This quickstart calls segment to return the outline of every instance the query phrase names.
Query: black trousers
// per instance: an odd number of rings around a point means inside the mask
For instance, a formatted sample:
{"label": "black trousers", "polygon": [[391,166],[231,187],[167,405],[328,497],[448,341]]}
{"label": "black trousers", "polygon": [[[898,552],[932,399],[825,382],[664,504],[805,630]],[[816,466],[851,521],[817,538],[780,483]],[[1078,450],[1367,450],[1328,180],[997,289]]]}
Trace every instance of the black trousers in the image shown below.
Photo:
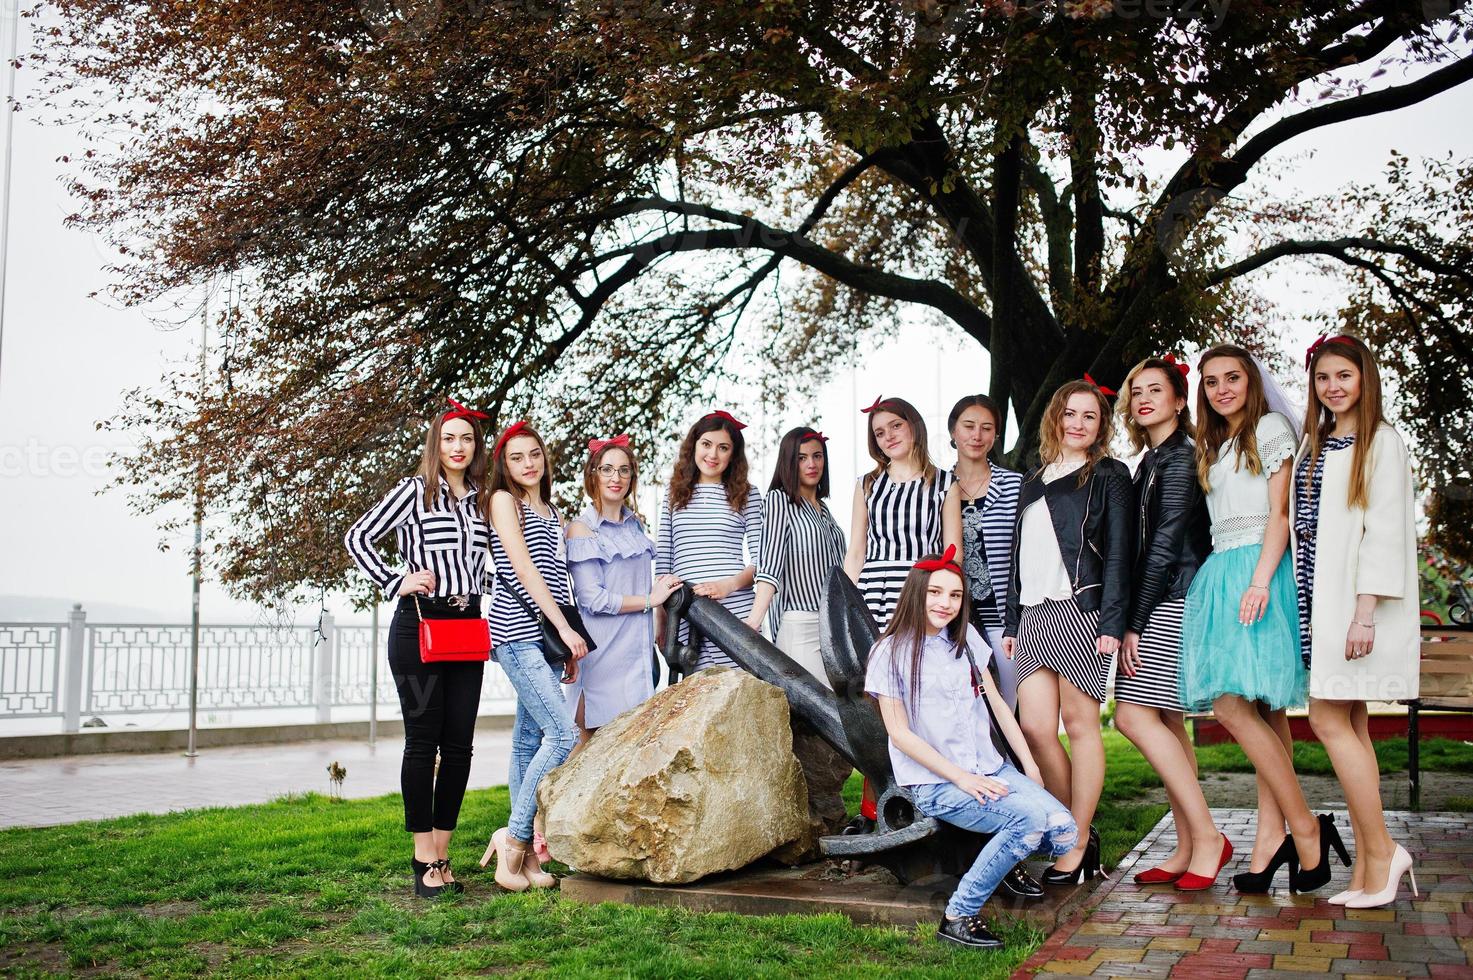
{"label": "black trousers", "polygon": [[[455,829],[470,771],[474,733],[485,664],[457,662],[422,663],[419,651],[419,617],[413,599],[401,597],[392,621],[388,645],[388,662],[400,701],[405,729],[405,744],[401,769],[401,786],[405,815],[405,829],[410,832]],[[479,596],[473,598],[468,610],[456,610],[443,600],[419,599],[425,618],[476,618],[480,616]],[[440,756],[438,776],[435,769],[436,755]]]}

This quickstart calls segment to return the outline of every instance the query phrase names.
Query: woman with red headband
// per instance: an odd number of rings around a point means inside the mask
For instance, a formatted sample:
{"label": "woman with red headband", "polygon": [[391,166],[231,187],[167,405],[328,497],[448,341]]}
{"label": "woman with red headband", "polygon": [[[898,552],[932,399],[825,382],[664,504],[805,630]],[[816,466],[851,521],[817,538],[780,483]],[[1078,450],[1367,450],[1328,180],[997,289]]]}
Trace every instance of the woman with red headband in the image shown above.
{"label": "woman with red headband", "polygon": [[1402,875],[1412,871],[1412,856],[1388,834],[1380,791],[1379,768],[1368,730],[1367,701],[1409,700],[1418,696],[1420,642],[1414,482],[1405,443],[1383,415],[1379,371],[1372,352],[1356,337],[1338,336],[1316,342],[1308,357],[1309,401],[1304,441],[1295,468],[1293,519],[1294,553],[1300,600],[1299,626],[1303,653],[1309,667],[1309,718],[1316,735],[1325,746],[1345,794],[1357,851],[1348,888],[1328,901],[1351,908],[1379,907],[1396,899]]}
{"label": "woman with red headband", "polygon": [[1185,599],[1193,577],[1211,549],[1210,521],[1196,473],[1186,366],[1170,356],[1146,358],[1128,372],[1118,410],[1134,450],[1143,455],[1135,474],[1134,590],[1115,683],[1116,726],[1140,751],[1163,781],[1177,831],[1175,851],[1160,865],[1134,875],[1137,884],[1173,884],[1179,890],[1209,889],[1233,849],[1215,824],[1199,782],[1195,749],[1186,728],[1179,688],[1180,650]]}
{"label": "woman with red headband", "polygon": [[[451,408],[430,421],[417,475],[400,480],[378,504],[351,526],[344,539],[352,560],[387,596],[399,598],[389,631],[388,662],[400,701],[405,730],[401,783],[406,830],[413,835],[415,893],[430,898],[445,890],[462,891],[450,868],[449,849],[468,779],[484,666],[481,661],[423,661],[419,642],[420,619],[473,619],[481,616],[481,587],[486,567],[488,528],[480,504],[486,476],[486,448],[480,422],[488,417],[451,400]],[[385,562],[373,543],[393,531],[404,570]]]}
{"label": "woman with red headband", "polygon": [[[1103,390],[1089,380],[1066,382],[1051,397],[1040,427],[1040,464],[1026,474],[1020,491],[1004,632],[1004,653],[1015,660],[1021,723],[1050,793],[1069,804],[1084,837],[1042,877],[1045,884],[1072,884],[1100,873],[1100,837],[1091,825],[1103,786],[1105,767],[1100,715],[1111,661],[1124,633],[1130,593],[1131,490],[1129,468],[1108,454],[1111,411]],[[1061,720],[1071,745],[1067,754],[1057,738]]]}
{"label": "woman with red headband", "polygon": [[[830,491],[825,436],[811,427],[801,426],[786,433],[780,442],[777,464],[763,504],[763,530],[756,582],[756,600],[746,624],[759,631],[765,616],[775,644],[827,688],[830,684],[820,651],[819,609],[832,569],[842,566],[845,550],[844,534],[824,502]],[[831,746],[794,718],[794,752],[801,763],[808,786],[810,813],[832,833],[843,826],[847,810],[840,794],[852,768]]]}
{"label": "woman with red headband", "polygon": [[[761,496],[750,483],[742,431],[746,426],[721,409],[703,416],[690,428],[679,449],[662,514],[656,572],[690,584],[695,595],[715,599],[742,620],[751,613],[754,600],[753,586],[762,532]],[[707,639],[698,654],[697,669],[736,664]],[[656,607],[656,641],[663,645],[665,625],[664,607]],[[679,639],[685,641],[687,633],[684,624]]]}
{"label": "woman with red headband", "polygon": [[845,562],[846,571],[859,588],[874,619],[882,631],[887,625],[912,564],[922,556],[961,543],[960,501],[948,497],[949,475],[935,466],[928,453],[926,424],[916,409],[903,398],[880,398],[861,412],[868,416],[867,447],[876,467],[856,484],[851,521],[851,534]]}
{"label": "woman with red headband", "polygon": [[562,520],[551,500],[550,462],[542,437],[526,422],[516,422],[504,431],[493,448],[489,476],[490,550],[497,571],[491,607],[491,630],[496,646],[492,653],[514,687],[517,698],[508,786],[512,802],[508,826],[495,832],[481,861],[483,867],[497,855],[496,884],[511,891],[554,886],[555,879],[541,870],[539,858],[532,848],[538,785],[545,774],[562,763],[578,742],[577,726],[559,685],[560,674],[546,659],[541,621],[544,617],[555,629],[571,657],[562,677],[575,681],[581,659],[587,654],[587,642],[569,621],[562,607],[572,604]]}
{"label": "woman with red headband", "polygon": [[653,693],[651,662],[653,646],[653,611],[682,583],[672,575],[653,576],[655,549],[635,508],[638,479],[638,463],[627,434],[591,440],[582,484],[591,504],[567,528],[568,557],[576,602],[597,648],[581,663],[579,675],[566,689],[580,733],[580,742],[585,742],[592,732],[623,712],[641,703]]}
{"label": "woman with red headband", "polygon": [[[985,666],[992,651],[967,621],[968,589],[952,546],[942,556],[928,555],[907,574],[892,619],[871,652],[866,670],[865,692],[876,698],[889,738],[889,753],[897,784],[907,788],[918,812],[964,829],[991,835],[949,899],[937,931],[938,938],[970,949],[997,949],[1003,945],[979,915],[983,905],[1005,876],[1019,863],[1041,849],[1057,857],[1070,852],[1077,837],[1077,825],[1068,808],[1039,785],[1040,773],[1016,720]],[[990,737],[994,721],[1022,764],[1023,773],[1005,761]]]}

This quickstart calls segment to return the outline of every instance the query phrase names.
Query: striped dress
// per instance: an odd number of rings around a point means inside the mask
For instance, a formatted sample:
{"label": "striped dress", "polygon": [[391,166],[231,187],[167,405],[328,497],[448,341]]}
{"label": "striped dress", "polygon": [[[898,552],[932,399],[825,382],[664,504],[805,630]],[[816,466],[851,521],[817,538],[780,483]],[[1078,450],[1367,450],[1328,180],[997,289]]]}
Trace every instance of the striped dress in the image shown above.
{"label": "striped dress", "polygon": [[[672,513],[667,495],[662,511],[656,566],[657,575],[673,574],[689,585],[730,577],[758,563],[762,531],[762,501],[758,490],[751,488],[741,511],[734,511],[729,503],[725,486],[721,484],[696,484],[688,505]],[[753,587],[733,591],[722,600],[722,605],[739,618],[745,619],[756,601]],[[705,640],[698,657],[697,668],[736,665],[709,640]],[[678,638],[683,642],[689,633],[686,624],[682,624]]]}
{"label": "striped dress", "polygon": [[939,470],[929,486],[922,476],[901,482],[892,481],[886,471],[875,479],[866,496],[867,526],[865,562],[857,583],[869,610],[881,630],[885,628],[896,607],[901,589],[912,566],[926,554],[941,551],[943,505],[951,477],[949,473]]}
{"label": "striped dress", "polygon": [[[540,617],[529,613],[507,587],[507,582],[535,612],[537,606],[514,572],[500,537],[493,526],[490,533],[490,553],[495,566],[490,581],[493,595],[490,610],[490,629],[494,648],[512,642],[538,642],[541,638]],[[566,550],[560,518],[555,507],[549,506],[550,517],[542,517],[524,501],[519,501],[523,521],[522,531],[527,550],[556,602],[569,605],[571,600]]]}
{"label": "striped dress", "polygon": [[1294,479],[1294,524],[1297,546],[1294,550],[1295,574],[1299,600],[1298,619],[1301,643],[1301,658],[1306,670],[1310,667],[1312,646],[1310,626],[1312,613],[1316,542],[1320,499],[1326,458],[1329,452],[1349,448],[1355,444],[1354,433],[1340,437],[1329,437],[1325,440],[1322,452],[1312,461],[1307,454],[1298,461]]}
{"label": "striped dress", "polygon": [[845,552],[844,534],[825,504],[793,503],[784,490],[775,489],[768,492],[764,502],[761,554],[755,581],[768,583],[777,590],[768,611],[768,623],[771,636],[777,637],[783,614],[792,611],[817,613],[832,569],[842,565]]}

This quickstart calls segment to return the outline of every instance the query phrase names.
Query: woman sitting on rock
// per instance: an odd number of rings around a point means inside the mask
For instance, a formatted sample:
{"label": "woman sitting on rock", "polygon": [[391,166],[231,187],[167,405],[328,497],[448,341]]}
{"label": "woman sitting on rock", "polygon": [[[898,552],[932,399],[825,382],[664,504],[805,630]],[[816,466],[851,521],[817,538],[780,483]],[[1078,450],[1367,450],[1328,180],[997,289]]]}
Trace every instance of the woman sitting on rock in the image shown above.
{"label": "woman sitting on rock", "polygon": [[[1070,810],[1041,787],[1041,775],[1019,727],[986,667],[993,651],[969,625],[967,587],[952,546],[942,556],[928,555],[915,565],[905,579],[893,617],[870,655],[864,690],[877,699],[889,738],[889,753],[897,783],[910,789],[917,812],[965,829],[991,835],[948,902],[936,935],[941,939],[974,949],[997,949],[1003,945],[980,917],[983,904],[1014,865],[1043,848],[1057,858],[1073,849],[1078,831]],[[993,717],[1026,771],[1026,775],[1004,761],[990,738]]]}

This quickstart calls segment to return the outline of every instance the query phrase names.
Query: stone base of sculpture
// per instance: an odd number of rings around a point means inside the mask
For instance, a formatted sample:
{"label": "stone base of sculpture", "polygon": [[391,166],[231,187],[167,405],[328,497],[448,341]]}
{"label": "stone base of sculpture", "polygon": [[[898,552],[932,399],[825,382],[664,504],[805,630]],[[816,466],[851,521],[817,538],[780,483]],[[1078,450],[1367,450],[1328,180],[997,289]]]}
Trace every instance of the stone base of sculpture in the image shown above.
{"label": "stone base of sculpture", "polygon": [[804,774],[793,753],[788,702],[782,690],[741,670],[711,668],[694,674],[602,727],[583,749],[543,779],[538,795],[549,851],[554,858],[591,875],[671,884],[690,883],[713,873],[739,869],[795,841],[805,851],[813,847]]}

